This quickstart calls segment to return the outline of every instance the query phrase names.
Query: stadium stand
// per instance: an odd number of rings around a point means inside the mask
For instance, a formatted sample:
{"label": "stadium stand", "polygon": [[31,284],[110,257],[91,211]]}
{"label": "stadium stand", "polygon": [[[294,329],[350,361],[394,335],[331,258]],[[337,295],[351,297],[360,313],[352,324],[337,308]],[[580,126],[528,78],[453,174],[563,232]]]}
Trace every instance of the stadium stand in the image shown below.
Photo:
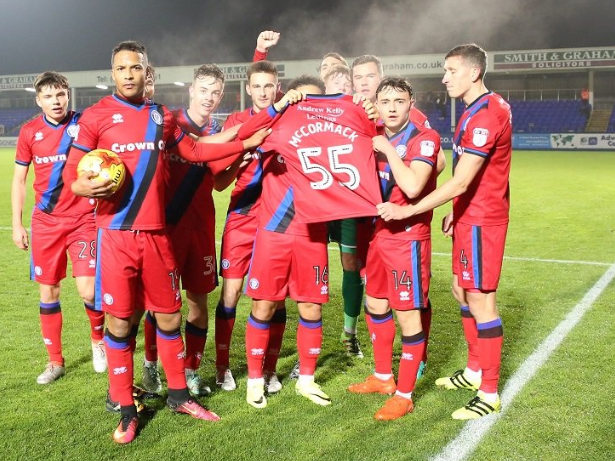
{"label": "stadium stand", "polygon": [[[528,101],[510,100],[513,116],[513,131],[519,133],[578,132],[584,132],[588,119],[581,109],[581,100],[534,100]],[[442,134],[449,133],[451,125],[450,120],[450,101],[446,102],[444,113],[446,114],[443,118],[441,109],[436,107],[426,107],[424,111],[429,118],[432,127]],[[463,105],[458,103],[456,107],[456,117],[460,116],[463,110]],[[615,129],[615,111],[611,117],[611,124],[608,129]]]}
{"label": "stadium stand", "polygon": [[609,121],[608,125],[607,132],[611,133],[615,132],[615,107],[613,107]]}
{"label": "stadium stand", "polygon": [[39,113],[40,109],[37,106],[36,108],[18,109],[4,110],[0,111],[0,126],[3,126],[5,135],[9,135],[24,123]]}

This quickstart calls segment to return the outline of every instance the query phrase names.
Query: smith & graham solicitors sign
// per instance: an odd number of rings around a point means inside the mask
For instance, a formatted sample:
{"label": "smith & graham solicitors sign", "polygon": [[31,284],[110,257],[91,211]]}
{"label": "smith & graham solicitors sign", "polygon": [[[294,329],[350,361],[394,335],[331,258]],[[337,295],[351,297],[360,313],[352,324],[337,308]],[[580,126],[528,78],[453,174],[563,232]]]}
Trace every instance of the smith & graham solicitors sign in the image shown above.
{"label": "smith & graham solicitors sign", "polygon": [[514,70],[533,69],[538,70],[561,69],[584,69],[608,67],[615,67],[615,48],[604,48],[602,49],[581,49],[545,50],[499,53],[495,53],[493,61],[494,70]]}
{"label": "smith & graham solicitors sign", "polygon": [[4,90],[11,89],[19,89],[32,88],[33,84],[36,79],[37,75],[19,75],[21,76],[16,76],[0,77],[0,89]]}

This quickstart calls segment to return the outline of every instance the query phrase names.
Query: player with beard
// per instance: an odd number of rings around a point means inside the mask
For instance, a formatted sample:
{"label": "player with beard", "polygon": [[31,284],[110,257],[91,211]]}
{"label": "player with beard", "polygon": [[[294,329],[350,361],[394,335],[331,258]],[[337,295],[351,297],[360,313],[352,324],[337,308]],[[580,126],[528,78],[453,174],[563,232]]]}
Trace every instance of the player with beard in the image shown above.
{"label": "player with beard", "polygon": [[[105,311],[107,315],[105,342],[108,363],[109,389],[112,400],[121,403],[121,419],[112,437],[116,443],[129,443],[136,437],[139,421],[132,393],[134,338],[138,324],[133,321],[140,305],[156,314],[158,348],[169,386],[167,403],[172,412],[188,414],[197,419],[216,421],[220,419],[190,396],[186,383],[183,340],[181,334],[181,295],[178,285],[177,269],[165,227],[164,193],[167,168],[166,151],[172,148],[181,156],[193,162],[206,162],[228,157],[260,144],[267,132],[261,131],[247,141],[222,144],[196,143],[182,132],[169,110],[144,98],[148,61],[146,48],[136,41],[120,42],[112,51],[112,77],[116,85],[116,91],[85,111],[79,123],[79,133],[70,151],[64,178],[76,195],[98,199],[96,219],[97,233],[96,309]],[[117,153],[126,165],[126,180],[122,189],[112,195],[112,181],[92,181],[93,175],[87,172],[77,177],[76,167],[83,155],[95,148],[109,149]]]}

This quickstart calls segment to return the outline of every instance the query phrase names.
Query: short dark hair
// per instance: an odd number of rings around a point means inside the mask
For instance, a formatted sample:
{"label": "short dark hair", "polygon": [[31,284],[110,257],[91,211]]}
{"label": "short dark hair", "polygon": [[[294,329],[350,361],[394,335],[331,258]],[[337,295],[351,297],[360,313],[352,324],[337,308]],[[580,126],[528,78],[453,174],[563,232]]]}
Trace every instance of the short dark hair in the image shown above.
{"label": "short dark hair", "polygon": [[377,65],[378,70],[381,76],[384,75],[383,66],[382,61],[377,56],[373,55],[361,55],[354,60],[350,69],[354,69],[356,66],[369,63],[373,63]]}
{"label": "short dark hair", "polygon": [[408,80],[404,78],[400,77],[385,77],[380,83],[376,91],[376,96],[385,89],[391,89],[402,92],[407,92],[412,100],[414,95],[412,86]]}
{"label": "short dark hair", "polygon": [[449,51],[445,57],[445,60],[451,57],[460,57],[471,65],[478,67],[480,70],[479,78],[483,79],[487,68],[487,52],[481,47],[473,42],[469,44],[464,44],[456,46]]}
{"label": "short dark hair", "polygon": [[343,56],[336,52],[329,52],[323,56],[321,60],[321,65],[319,66],[319,70],[322,65],[322,63],[326,58],[331,57],[332,57],[339,61],[348,68],[348,64],[346,60]]}
{"label": "short dark hair", "polygon": [[41,92],[44,87],[60,88],[65,89],[69,89],[69,83],[67,78],[63,75],[55,71],[46,71],[39,75],[34,82],[33,86],[37,94]]}
{"label": "short dark hair", "polygon": [[262,61],[253,62],[248,68],[247,73],[247,79],[250,80],[252,74],[257,73],[265,73],[273,75],[277,78],[278,77],[278,73],[276,65],[270,61],[264,60]]}
{"label": "short dark hair", "polygon": [[287,86],[287,91],[292,89],[296,89],[299,87],[309,85],[313,85],[319,88],[324,95],[325,91],[325,86],[324,81],[320,78],[312,75],[304,74],[298,77],[297,77],[289,82]]}
{"label": "short dark hair", "polygon": [[111,63],[113,67],[113,61],[116,54],[122,51],[130,51],[143,54],[145,59],[145,63],[148,63],[147,49],[144,45],[136,41],[122,41],[115,46],[112,51]]}
{"label": "short dark hair", "polygon": [[220,80],[224,85],[225,78],[224,74],[218,66],[214,64],[204,64],[195,69],[193,79],[194,80],[205,77],[212,77],[216,80]]}

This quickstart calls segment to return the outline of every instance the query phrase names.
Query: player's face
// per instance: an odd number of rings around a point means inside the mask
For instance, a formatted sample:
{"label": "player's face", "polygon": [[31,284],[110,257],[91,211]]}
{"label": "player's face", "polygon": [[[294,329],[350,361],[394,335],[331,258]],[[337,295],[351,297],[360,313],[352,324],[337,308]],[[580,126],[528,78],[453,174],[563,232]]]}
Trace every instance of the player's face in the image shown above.
{"label": "player's face", "polygon": [[328,78],[325,84],[326,89],[325,92],[327,94],[333,94],[342,93],[348,95],[352,95],[352,85],[350,79],[350,77],[346,74],[339,73]]}
{"label": "player's face", "polygon": [[445,86],[450,97],[455,98],[463,98],[467,92],[471,89],[473,82],[473,75],[478,70],[467,65],[462,57],[458,56],[452,56],[445,60],[444,69],[445,73],[442,82]]}
{"label": "player's face", "polygon": [[48,121],[58,123],[64,119],[68,111],[69,93],[69,89],[48,86],[44,86],[36,96],[36,103],[42,110]]}
{"label": "player's face", "polygon": [[394,88],[385,88],[377,95],[377,107],[386,128],[395,134],[405,126],[409,118],[409,112],[412,105],[412,101],[407,91],[400,91]]}
{"label": "player's face", "polygon": [[208,118],[212,112],[216,110],[222,99],[224,87],[223,82],[212,76],[203,76],[196,79],[190,88],[190,112],[197,114],[204,120]]}
{"label": "player's face", "polygon": [[364,95],[366,99],[375,102],[376,91],[382,79],[377,63],[369,62],[368,63],[356,65],[352,71],[354,92]]}
{"label": "player's face", "polygon": [[116,93],[130,101],[139,103],[143,100],[145,92],[146,70],[147,65],[144,54],[126,50],[122,50],[113,57],[112,78],[116,85]]}
{"label": "player's face", "polygon": [[257,112],[266,108],[275,102],[275,97],[279,87],[277,79],[275,75],[267,73],[253,73],[246,88],[247,93],[251,96],[254,108]]}
{"label": "player's face", "polygon": [[330,56],[326,58],[321,62],[320,71],[320,77],[323,79],[327,72],[332,66],[341,64],[343,65],[344,63],[336,58],[331,56]]}

